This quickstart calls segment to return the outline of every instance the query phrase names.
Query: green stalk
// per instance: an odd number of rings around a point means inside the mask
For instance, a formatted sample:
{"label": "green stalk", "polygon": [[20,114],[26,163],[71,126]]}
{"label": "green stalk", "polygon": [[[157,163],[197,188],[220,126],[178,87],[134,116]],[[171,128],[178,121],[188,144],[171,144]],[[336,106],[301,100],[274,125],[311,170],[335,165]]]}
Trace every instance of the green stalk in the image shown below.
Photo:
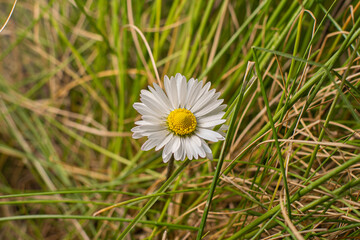
{"label": "green stalk", "polygon": [[[46,219],[70,219],[89,220],[100,221],[98,220],[109,221],[113,221],[130,222],[131,220],[126,218],[110,217],[94,216],[72,215],[61,215],[47,214],[45,215],[40,214],[36,215],[23,215],[6,217],[2,217],[0,218],[0,222],[14,221],[25,220]],[[152,225],[156,226],[172,228],[188,230],[193,230],[191,231],[198,230],[196,229],[198,228],[189,226],[176,224],[166,223],[162,222],[162,223],[156,221],[140,220],[139,223]]]}
{"label": "green stalk", "polygon": [[[201,39],[203,31],[206,25],[208,25],[209,21],[209,16],[214,4],[214,0],[210,0],[205,2],[206,8],[204,14],[200,15],[202,16],[197,16],[201,18],[201,22],[199,27],[196,33],[196,35],[194,43],[192,44],[190,56],[187,59],[187,60],[184,71],[186,73],[188,73],[189,68],[191,67],[194,62],[193,60],[197,54],[197,49]],[[200,79],[202,79],[201,76]]]}
{"label": "green stalk", "polygon": [[[351,31],[348,36],[339,49],[334,55],[334,56],[325,63],[324,68],[322,68],[314,74],[314,76],[305,83],[303,87],[299,89],[289,101],[289,103],[287,106],[287,110],[291,107],[302,97],[316,84],[316,87],[306,104],[305,109],[306,110],[315,96],[317,92],[326,78],[326,74],[327,70],[332,68],[335,62],[340,56],[343,52],[353,40],[352,36],[359,31],[357,31],[360,24],[360,17],[354,25]],[[259,137],[269,130],[271,126],[268,122],[257,134],[252,140],[250,144],[252,144],[259,140]],[[282,112],[286,110],[284,105],[273,117],[275,123],[280,117]],[[234,161],[223,173],[226,174],[237,164]],[[300,61],[304,61],[318,66],[322,66],[321,64],[309,61],[306,61],[300,58],[296,58]],[[260,47],[252,47],[255,49],[264,50],[275,53],[279,54],[279,52],[277,51],[259,48]],[[246,154],[250,151],[250,147],[240,155],[239,158],[243,157]],[[289,54],[283,54],[283,55],[293,59],[293,56]]]}
{"label": "green stalk", "polygon": [[221,49],[218,54],[214,57],[213,61],[210,66],[209,66],[203,71],[199,77],[199,79],[203,79],[216,64],[220,59],[226,52],[239,36],[248,26],[255,17],[257,17],[260,11],[270,0],[266,0],[261,3],[252,13],[245,21],[241,26],[226,43]]}
{"label": "green stalk", "polygon": [[[360,43],[360,41],[358,41],[356,45],[355,51],[352,54],[348,67],[345,72],[342,78],[339,91],[337,93],[332,103],[323,127],[319,135],[318,140],[320,142],[322,141],[325,134],[325,129],[327,128],[330,121],[334,113],[334,112],[336,105],[341,93],[341,89],[342,89],[345,83],[347,77],[350,71],[351,64],[354,60],[356,56],[356,52],[359,47]],[[320,145],[316,145],[314,150],[312,154],[307,168],[305,173],[305,177],[307,178],[309,174],[316,156],[319,149]]]}
{"label": "green stalk", "polygon": [[[350,167],[356,164],[360,163],[360,155],[359,155],[347,161],[343,164],[339,166],[317,180],[311,183],[307,186],[306,187],[301,189],[291,197],[290,201],[291,203],[300,199],[300,198],[316,188],[320,187],[320,185],[324,183],[336,175],[340,173]],[[256,227],[261,224],[267,219],[269,218],[278,211],[280,210],[280,205],[278,205],[273,208],[259,217],[255,220],[247,225],[239,231],[235,233],[232,237],[228,238],[228,240],[233,240],[237,239],[242,236],[246,233],[250,231],[255,227]]]}
{"label": "green stalk", "polygon": [[[121,240],[125,238],[126,236],[134,227],[140,220],[156,202],[160,197],[161,196],[157,196],[152,198],[146,203],[146,204],[140,211],[137,215],[130,223],[122,233],[118,236],[117,240]],[[163,193],[169,188],[171,184],[176,178],[185,168],[190,162],[188,158],[174,173],[156,192],[157,193]]]}
{"label": "green stalk", "polygon": [[236,103],[234,111],[231,118],[225,141],[224,141],[217,165],[211,185],[206,204],[204,210],[196,240],[201,240],[202,236],[205,226],[208,214],[212,201],[213,196],[216,188],[224,160],[226,153],[230,146],[233,138],[236,127],[235,122],[236,124],[237,115],[240,109],[243,98],[247,84],[250,78],[253,67],[251,64],[248,69],[248,75],[246,75],[242,85],[240,93]]}
{"label": "green stalk", "polygon": [[[279,110],[282,105],[282,103],[287,94],[291,94],[287,92],[290,81],[293,79],[294,71],[296,63],[296,59],[292,58],[289,72],[288,77],[285,84],[285,90],[282,95],[278,105],[277,108],[276,112]],[[293,52],[293,53],[294,58],[297,54],[300,40],[301,32],[301,27],[303,16],[303,10],[300,14],[298,21],[297,33]],[[284,117],[282,116],[280,119],[281,119]],[[294,82],[293,84],[295,84]]]}
{"label": "green stalk", "polygon": [[255,64],[257,75],[259,82],[264,103],[265,103],[266,109],[268,116],[269,121],[272,129],[273,136],[277,150],[278,155],[279,159],[280,167],[286,194],[287,203],[287,207],[289,218],[291,218],[291,213],[290,198],[288,186],[287,182],[287,178],[285,170],[285,165],[284,161],[280,147],[278,140],[277,133],[274,123],[270,108],[265,89],[262,77],[262,73],[259,66],[258,61],[258,59],[255,51],[253,48],[253,55],[255,62]]}

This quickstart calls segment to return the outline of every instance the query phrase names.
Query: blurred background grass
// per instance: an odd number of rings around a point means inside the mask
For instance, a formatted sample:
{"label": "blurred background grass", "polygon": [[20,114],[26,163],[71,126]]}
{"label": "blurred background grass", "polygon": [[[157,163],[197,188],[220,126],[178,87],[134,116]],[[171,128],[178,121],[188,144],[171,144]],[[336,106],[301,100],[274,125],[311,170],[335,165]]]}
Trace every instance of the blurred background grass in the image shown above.
{"label": "blurred background grass", "polygon": [[[144,140],[132,140],[130,130],[139,117],[131,105],[139,99],[140,90],[157,80],[146,44],[150,47],[160,78],[178,73],[210,82],[222,95],[228,105],[227,115],[235,120],[228,136],[223,168],[217,187],[210,190],[214,195],[209,214],[202,214],[223,143],[212,144],[215,160],[193,160],[163,195],[124,239],[195,239],[200,226],[204,239],[333,239],[337,238],[352,239],[360,236],[359,187],[359,89],[359,1],[342,0],[294,1],[281,0],[247,1],[219,0],[199,1],[161,1],[99,0],[39,1],[19,1],[7,26],[0,34],[0,239],[116,239],[147,202],[140,197],[152,194],[164,182],[166,167],[157,151],[141,152],[140,147]],[[0,25],[5,22],[13,5],[13,0],[0,1]],[[254,61],[261,78],[255,76],[255,68],[248,68],[248,61]],[[120,202],[125,203],[92,216],[97,211]],[[239,109],[234,105],[241,98]],[[136,32],[135,25],[145,37]],[[140,201],[123,202],[132,199]]]}

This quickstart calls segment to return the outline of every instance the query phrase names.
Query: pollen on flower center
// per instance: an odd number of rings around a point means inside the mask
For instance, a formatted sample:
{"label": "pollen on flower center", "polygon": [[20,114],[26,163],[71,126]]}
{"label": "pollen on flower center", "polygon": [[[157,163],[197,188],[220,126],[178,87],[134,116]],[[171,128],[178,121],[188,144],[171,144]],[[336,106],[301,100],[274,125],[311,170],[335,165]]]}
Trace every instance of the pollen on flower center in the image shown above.
{"label": "pollen on flower center", "polygon": [[179,108],[174,110],[168,115],[167,120],[169,128],[171,131],[178,135],[186,135],[192,133],[196,128],[197,123],[196,119],[194,115],[191,111],[188,110],[183,108]]}

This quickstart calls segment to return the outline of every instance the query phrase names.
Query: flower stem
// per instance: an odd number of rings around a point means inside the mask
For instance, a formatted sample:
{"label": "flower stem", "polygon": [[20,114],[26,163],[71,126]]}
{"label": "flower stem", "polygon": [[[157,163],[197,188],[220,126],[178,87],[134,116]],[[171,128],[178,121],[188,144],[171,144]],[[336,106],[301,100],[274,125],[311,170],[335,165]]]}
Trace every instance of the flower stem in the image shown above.
{"label": "flower stem", "polygon": [[166,176],[166,180],[168,180],[172,174],[172,173],[174,169],[174,157],[172,156],[169,161],[168,164],[168,166]]}

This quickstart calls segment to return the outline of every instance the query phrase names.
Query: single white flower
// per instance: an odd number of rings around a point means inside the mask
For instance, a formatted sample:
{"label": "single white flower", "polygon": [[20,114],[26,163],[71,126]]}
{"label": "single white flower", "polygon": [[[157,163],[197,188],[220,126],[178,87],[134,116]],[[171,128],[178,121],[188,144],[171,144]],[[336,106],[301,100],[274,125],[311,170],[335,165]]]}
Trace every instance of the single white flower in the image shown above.
{"label": "single white flower", "polygon": [[149,150],[153,148],[157,151],[163,148],[162,156],[164,162],[168,162],[174,153],[174,160],[183,160],[187,157],[191,160],[199,157],[212,159],[212,152],[205,140],[216,142],[225,139],[222,133],[211,130],[218,125],[223,124],[226,120],[222,119],[226,105],[222,104],[223,100],[218,98],[221,93],[216,93],[215,89],[209,90],[211,85],[209,82],[203,86],[202,82],[191,78],[188,82],[184,76],[179,73],[169,79],[166,75],[164,81],[165,91],[156,84],[154,84],[154,88],[149,86],[149,90],[142,90],[140,96],[141,102],[134,103],[133,107],[142,115],[142,120],[135,122],[137,126],[132,129],[133,134],[133,138],[140,138],[145,136],[149,139],[143,144],[141,149],[145,151]]}

